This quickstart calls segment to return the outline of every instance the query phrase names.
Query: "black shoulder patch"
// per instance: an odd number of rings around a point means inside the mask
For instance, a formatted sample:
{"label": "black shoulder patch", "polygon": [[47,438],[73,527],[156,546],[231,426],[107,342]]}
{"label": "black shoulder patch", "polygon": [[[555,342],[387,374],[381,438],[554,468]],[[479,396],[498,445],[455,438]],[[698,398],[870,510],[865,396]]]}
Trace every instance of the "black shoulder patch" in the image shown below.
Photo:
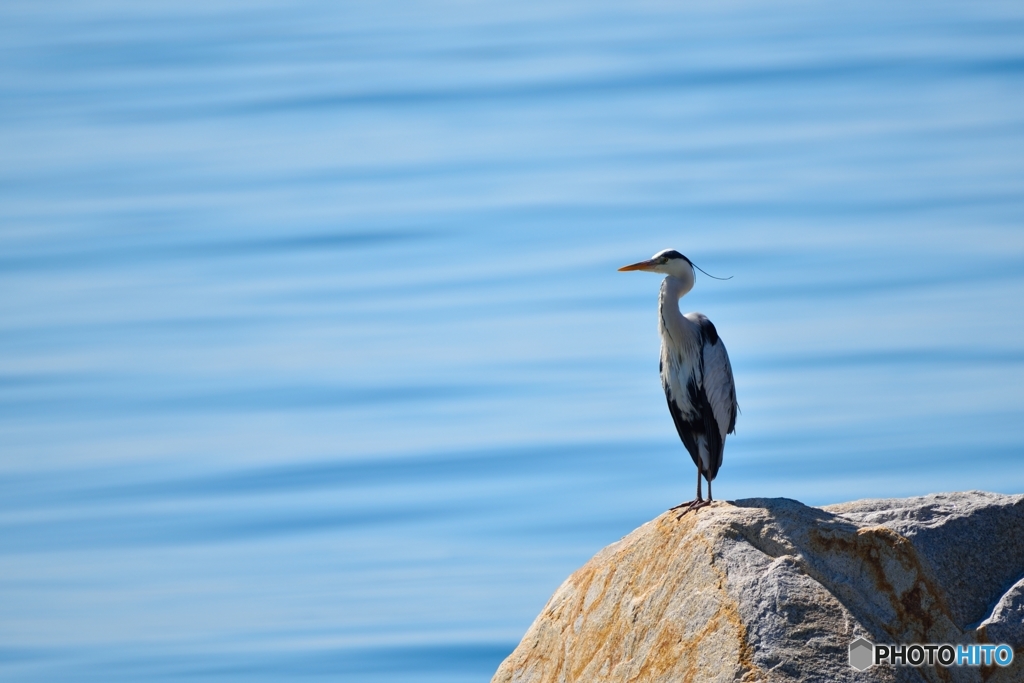
{"label": "black shoulder patch", "polygon": [[705,339],[707,341],[713,346],[717,344],[719,340],[719,336],[713,323],[707,317],[702,317],[700,320],[700,327],[702,335]]}

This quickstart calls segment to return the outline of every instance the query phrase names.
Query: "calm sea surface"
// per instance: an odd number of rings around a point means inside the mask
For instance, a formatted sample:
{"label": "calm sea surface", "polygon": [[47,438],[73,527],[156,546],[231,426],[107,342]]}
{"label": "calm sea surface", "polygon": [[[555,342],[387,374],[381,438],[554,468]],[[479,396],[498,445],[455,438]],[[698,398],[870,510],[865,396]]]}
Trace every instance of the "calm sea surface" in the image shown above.
{"label": "calm sea surface", "polygon": [[714,319],[732,357],[742,412],[714,490],[720,499],[784,495],[812,504],[950,490],[1024,491],[1024,7],[1019,3],[837,3],[372,2],[6,2],[0,5],[0,677],[5,681],[487,681],[562,579],[600,548],[693,494],[693,467],[674,432],[657,376],[656,276],[614,270],[671,246],[726,282],[701,277],[682,305]]}

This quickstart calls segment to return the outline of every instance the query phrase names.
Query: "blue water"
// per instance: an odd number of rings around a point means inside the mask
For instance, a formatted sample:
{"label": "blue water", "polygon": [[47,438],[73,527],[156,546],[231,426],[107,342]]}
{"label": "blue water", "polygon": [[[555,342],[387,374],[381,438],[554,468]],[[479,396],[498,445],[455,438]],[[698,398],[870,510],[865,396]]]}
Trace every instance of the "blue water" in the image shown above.
{"label": "blue water", "polygon": [[674,432],[657,377],[656,277],[614,269],[672,246],[726,282],[701,277],[682,305],[714,319],[732,357],[742,412],[714,489],[717,497],[788,496],[813,504],[949,490],[1024,491],[1024,7],[1019,3],[655,3],[549,2],[484,3],[8,2],[0,4],[0,678],[6,681],[486,681],[560,582],[597,550],[692,494],[693,468]]}

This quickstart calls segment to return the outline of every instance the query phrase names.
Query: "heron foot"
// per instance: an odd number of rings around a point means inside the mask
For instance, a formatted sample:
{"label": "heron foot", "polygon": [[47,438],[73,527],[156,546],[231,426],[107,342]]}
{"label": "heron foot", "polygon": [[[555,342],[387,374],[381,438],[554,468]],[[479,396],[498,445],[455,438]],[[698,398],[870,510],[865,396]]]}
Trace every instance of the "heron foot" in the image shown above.
{"label": "heron foot", "polygon": [[682,503],[670,509],[671,510],[681,510],[680,514],[676,517],[678,521],[689,512],[711,505],[712,501],[710,499],[706,500],[699,498],[692,501]]}

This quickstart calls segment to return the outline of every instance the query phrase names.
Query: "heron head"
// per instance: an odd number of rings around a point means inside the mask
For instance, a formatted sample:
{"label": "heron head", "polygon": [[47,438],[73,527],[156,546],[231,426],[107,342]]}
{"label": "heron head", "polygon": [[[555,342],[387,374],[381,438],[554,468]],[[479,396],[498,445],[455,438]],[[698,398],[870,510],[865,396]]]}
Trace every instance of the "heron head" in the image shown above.
{"label": "heron head", "polygon": [[691,283],[691,287],[694,280],[693,264],[688,258],[677,251],[672,249],[667,249],[657,253],[650,259],[621,267],[618,271],[634,271],[638,270],[666,274]]}

